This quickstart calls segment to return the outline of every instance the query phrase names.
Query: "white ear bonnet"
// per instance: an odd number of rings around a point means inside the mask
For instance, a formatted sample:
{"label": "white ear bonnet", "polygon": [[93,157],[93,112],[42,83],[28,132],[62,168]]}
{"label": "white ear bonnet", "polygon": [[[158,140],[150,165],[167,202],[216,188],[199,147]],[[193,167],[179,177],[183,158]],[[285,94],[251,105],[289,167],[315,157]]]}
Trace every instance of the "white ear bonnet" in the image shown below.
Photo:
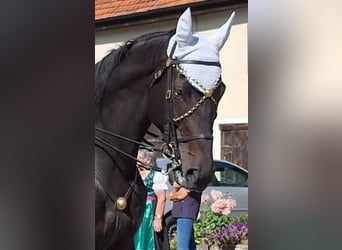
{"label": "white ear bonnet", "polygon": [[[228,38],[235,13],[234,11],[227,21],[218,29],[214,35],[208,38],[198,34],[192,34],[192,22],[190,8],[188,8],[181,16],[178,21],[175,35],[170,39],[167,51],[167,54],[170,58],[171,50],[175,43],[178,43],[172,57],[182,60],[197,60],[209,62],[219,62],[219,52]],[[213,89],[219,80],[221,75],[221,68],[217,66],[212,66],[196,64],[190,64],[180,63],[179,67],[184,71],[189,83],[199,91],[203,93],[207,90]]]}

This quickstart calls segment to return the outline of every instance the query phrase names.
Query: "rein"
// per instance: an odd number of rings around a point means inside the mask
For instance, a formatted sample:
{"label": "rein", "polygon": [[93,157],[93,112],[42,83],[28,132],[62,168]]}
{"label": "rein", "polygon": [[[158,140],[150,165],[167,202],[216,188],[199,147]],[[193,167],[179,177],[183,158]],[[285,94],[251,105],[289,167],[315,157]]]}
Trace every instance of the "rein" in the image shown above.
{"label": "rein", "polygon": [[[101,138],[97,136],[95,136],[95,140],[96,140],[122,154],[131,159],[135,160],[139,166],[141,166],[148,170],[152,170],[161,172],[165,171],[161,168],[152,165],[146,164],[138,160],[138,159],[123,151],[106,140]],[[141,146],[149,151],[153,152],[154,151],[160,151],[163,150],[155,147],[152,147],[143,143],[136,141],[126,137],[120,135],[101,128],[95,127],[95,130],[102,133],[130,142],[138,145]]]}

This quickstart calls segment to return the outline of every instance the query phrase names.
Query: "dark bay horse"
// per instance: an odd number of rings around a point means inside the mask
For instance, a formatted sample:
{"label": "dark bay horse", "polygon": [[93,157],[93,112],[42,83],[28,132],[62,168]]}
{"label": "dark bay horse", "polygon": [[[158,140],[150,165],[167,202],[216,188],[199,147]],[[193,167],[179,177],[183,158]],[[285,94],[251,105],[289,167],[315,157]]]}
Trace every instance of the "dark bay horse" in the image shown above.
{"label": "dark bay horse", "polygon": [[171,155],[180,184],[192,190],[203,190],[211,179],[213,167],[212,146],[212,127],[216,115],[218,103],[224,92],[225,86],[221,80],[221,69],[219,61],[219,51],[223,46],[228,37],[233,16],[209,39],[192,33],[191,14],[189,8],[179,19],[176,31],[150,33],[127,42],[118,49],[114,50],[95,65],[95,179],[95,225],[96,249],[134,250],[133,237],[140,222],[145,206],[146,190],[137,171],[135,158],[139,145],[134,142],[141,142],[150,124],[156,125],[164,135],[166,150]]}

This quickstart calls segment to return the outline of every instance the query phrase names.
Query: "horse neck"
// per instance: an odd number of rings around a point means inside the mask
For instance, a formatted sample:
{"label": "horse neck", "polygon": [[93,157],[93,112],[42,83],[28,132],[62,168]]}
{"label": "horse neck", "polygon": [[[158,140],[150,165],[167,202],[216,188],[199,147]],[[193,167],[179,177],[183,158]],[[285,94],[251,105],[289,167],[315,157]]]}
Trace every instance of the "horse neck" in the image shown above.
{"label": "horse neck", "polygon": [[[112,106],[104,107],[102,112],[99,117],[96,121],[96,126],[98,126],[116,134],[135,141],[141,141],[147,129],[148,123],[142,122],[144,118],[140,108],[140,110],[135,111],[134,106],[141,107],[137,101],[133,99],[133,101],[128,98],[123,102],[121,97],[111,101]],[[114,137],[107,138],[113,145],[133,156],[137,153],[138,145],[134,143]]]}
{"label": "horse neck", "polygon": [[[108,82],[101,107],[96,107],[97,113],[95,121],[96,126],[102,127],[108,130],[134,140],[141,141],[147,130],[150,124],[147,114],[149,91],[149,84],[153,81],[154,71],[162,66],[166,57],[166,46],[157,46],[160,51],[154,51],[154,55],[146,55],[146,51],[151,51],[152,48],[157,47],[152,43],[148,43],[138,44],[131,50],[129,55],[114,70]],[[130,145],[129,149],[130,153],[135,153],[137,146]],[[126,143],[121,140],[115,143],[121,144]]]}

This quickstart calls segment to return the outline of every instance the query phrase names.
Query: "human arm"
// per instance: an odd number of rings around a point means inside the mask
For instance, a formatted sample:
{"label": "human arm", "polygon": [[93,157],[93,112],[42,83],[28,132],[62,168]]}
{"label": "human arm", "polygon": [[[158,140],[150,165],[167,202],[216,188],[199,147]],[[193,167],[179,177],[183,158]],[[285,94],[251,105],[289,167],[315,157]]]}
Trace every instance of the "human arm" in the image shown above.
{"label": "human arm", "polygon": [[153,225],[156,232],[160,232],[162,229],[162,220],[165,206],[166,196],[166,191],[164,190],[155,190],[155,192],[157,199],[155,212]]}
{"label": "human arm", "polygon": [[153,225],[154,229],[156,232],[160,232],[162,229],[162,220],[164,212],[165,205],[166,199],[166,191],[168,188],[167,184],[166,184],[168,180],[168,177],[160,173],[156,172],[154,178],[153,183],[154,181],[153,187],[152,187],[155,193],[156,197],[156,205],[155,209]]}
{"label": "human arm", "polygon": [[177,201],[182,200],[187,197],[190,191],[187,189],[179,185],[178,183],[174,182],[173,187],[173,191],[170,195],[170,197],[169,197],[171,201]]}

